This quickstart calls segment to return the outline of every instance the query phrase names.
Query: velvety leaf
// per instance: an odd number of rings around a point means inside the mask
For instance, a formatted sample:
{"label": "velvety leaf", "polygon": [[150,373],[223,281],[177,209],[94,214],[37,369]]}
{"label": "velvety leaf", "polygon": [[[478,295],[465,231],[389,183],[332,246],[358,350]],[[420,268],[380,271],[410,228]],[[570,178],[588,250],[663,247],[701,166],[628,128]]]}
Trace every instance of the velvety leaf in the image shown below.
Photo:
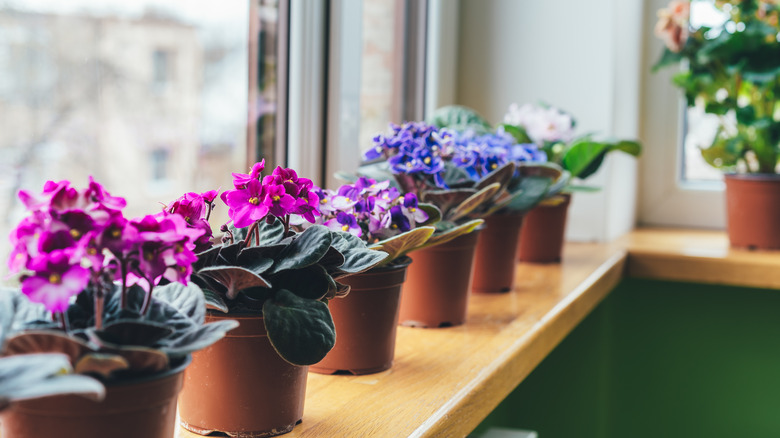
{"label": "velvety leaf", "polygon": [[501,188],[500,183],[493,183],[483,188],[465,200],[449,212],[449,214],[445,216],[445,220],[454,221],[466,216],[479,207],[493,199],[496,194]]}
{"label": "velvety leaf", "polygon": [[[474,182],[467,172],[463,169],[454,165],[451,161],[444,161],[444,170],[442,174],[442,178],[448,187],[449,189],[468,188],[473,188]],[[405,192],[416,192],[413,185],[410,189]]]}
{"label": "velvety leaf", "polygon": [[419,227],[376,243],[369,246],[369,249],[379,250],[388,254],[388,256],[380,265],[385,265],[405,255],[409,252],[423,245],[431,236],[435,232],[435,227]]}
{"label": "velvety leaf", "polygon": [[332,242],[331,246],[343,254],[347,251],[353,248],[363,248],[367,245],[358,237],[352,234],[347,232],[337,231],[333,230],[331,233],[332,238]]}
{"label": "velvety leaf", "polygon": [[334,279],[338,279],[348,275],[356,274],[367,270],[375,266],[389,256],[384,252],[371,250],[363,247],[349,249],[344,252],[345,261],[342,265],[338,267],[338,272],[333,274]]}
{"label": "velvety leaf", "polygon": [[428,215],[428,219],[422,223],[418,223],[418,227],[432,225],[440,221],[442,217],[441,211],[435,206],[431,204],[419,203],[418,208],[424,211]]}
{"label": "velvety leaf", "polygon": [[302,298],[289,291],[283,289],[278,291],[274,299],[266,301],[263,307],[264,322],[270,342],[283,359],[295,365],[309,365],[319,362],[331,350],[335,343],[335,327],[327,305],[320,301]]}
{"label": "velvety leaf", "polygon": [[14,330],[29,324],[38,325],[33,323],[39,322],[51,321],[50,313],[40,304],[30,302],[28,298],[17,289],[5,288],[0,288],[0,346],[5,338],[11,335]]}
{"label": "velvety leaf", "polygon": [[250,245],[261,246],[270,246],[278,244],[284,237],[284,226],[278,219],[270,224],[264,221],[258,225],[257,234],[257,239],[259,239],[259,244],[257,244],[254,236]]}
{"label": "velvety leaf", "polygon": [[[389,165],[386,161],[379,161],[359,166],[357,172],[358,176],[361,176],[378,181],[390,180],[392,184],[394,177]],[[353,180],[356,181],[357,177]]]}
{"label": "velvety leaf", "polygon": [[571,174],[567,171],[563,171],[559,178],[553,181],[553,182],[547,190],[546,197],[552,196],[561,192],[568,187],[571,180]]}
{"label": "velvety leaf", "polygon": [[517,212],[528,211],[540,202],[546,195],[551,182],[549,178],[541,177],[526,177],[521,181],[517,191],[512,194],[509,201],[505,206],[507,210]]}
{"label": "velvety leaf", "polygon": [[136,374],[151,374],[169,369],[169,358],[162,350],[152,348],[133,346],[114,346],[114,348],[105,348],[104,352],[118,355],[125,359],[129,365],[129,370]]}
{"label": "velvety leaf", "polygon": [[207,347],[213,344],[224,337],[226,333],[239,326],[239,322],[232,320],[224,320],[198,326],[193,330],[188,331],[174,340],[161,347],[160,350],[166,353],[171,357],[179,357],[187,355]]}
{"label": "velvety leaf", "polygon": [[495,183],[499,183],[501,189],[507,186],[515,173],[515,165],[512,161],[486,175],[483,179],[479,181],[475,187],[477,190],[481,190]]}
{"label": "velvety leaf", "polygon": [[297,236],[297,238],[281,252],[273,267],[267,273],[272,274],[289,269],[299,269],[317,263],[328,251],[331,245],[332,239],[330,230],[326,227],[321,225],[313,225]]}
{"label": "velvety leaf", "polygon": [[81,374],[94,374],[102,376],[105,379],[109,379],[114,372],[128,369],[130,365],[126,359],[119,355],[98,353],[91,353],[80,358],[74,365],[74,372]]}
{"label": "velvety leaf", "polygon": [[236,266],[215,266],[200,270],[197,274],[207,276],[215,280],[227,288],[226,297],[231,300],[235,299],[240,291],[252,287],[272,287],[264,278],[245,268]]}
{"label": "velvety leaf", "polygon": [[303,298],[313,299],[318,300],[323,298],[328,291],[329,285],[329,275],[325,267],[317,264],[300,269],[282,271],[269,278],[275,290],[282,289],[288,290]]}
{"label": "velvety leaf", "polygon": [[228,313],[229,309],[227,304],[222,295],[215,291],[207,288],[202,288],[204,295],[205,302],[205,306],[207,310],[216,310],[220,311],[224,313]]}
{"label": "velvety leaf", "polygon": [[87,376],[64,374],[71,371],[71,365],[68,357],[60,354],[47,353],[41,354],[18,356],[12,356],[0,358],[0,398],[5,398],[11,401],[19,401],[63,394],[81,394],[93,400],[103,400],[105,393],[104,387],[99,381]]}
{"label": "velvety leaf", "polygon": [[155,301],[165,301],[196,324],[202,324],[205,319],[205,304],[202,291],[198,286],[192,283],[186,285],[176,282],[163,286],[159,286],[153,290],[153,297]]}
{"label": "velvety leaf", "polygon": [[222,264],[231,265],[236,264],[239,252],[246,246],[242,240],[235,243],[227,245],[223,245],[220,250],[218,260],[213,263],[217,264]]}
{"label": "velvety leaf", "polygon": [[[274,264],[274,257],[268,257],[269,253],[269,247],[249,247],[243,249],[239,254],[237,261],[238,265],[251,271],[258,275],[262,275],[266,271]],[[284,247],[279,246],[279,252]]]}
{"label": "velvety leaf", "polygon": [[199,270],[207,266],[211,266],[215,264],[220,252],[222,248],[222,245],[217,245],[197,254],[198,260],[192,265],[193,271],[197,272]]}
{"label": "velvety leaf", "polygon": [[86,342],[70,337],[63,333],[54,331],[27,331],[7,338],[3,354],[8,356],[20,354],[41,353],[61,353],[67,356],[71,363],[75,363],[79,358],[93,350]]}
{"label": "velvety leaf", "polygon": [[452,105],[439,108],[432,112],[426,120],[429,123],[439,128],[450,128],[461,132],[467,129],[473,129],[479,133],[483,133],[491,130],[491,126],[485,119],[472,109],[462,106]]}
{"label": "velvety leaf", "polygon": [[[337,237],[333,237],[332,241],[331,246],[328,251],[318,263],[318,265],[325,267],[329,271],[334,267],[340,266],[345,262],[345,258],[343,254],[334,246],[334,242],[336,242]],[[337,233],[333,232],[332,235]]]}
{"label": "velvety leaf", "polygon": [[124,309],[121,305],[121,286],[115,285],[114,289],[107,292],[104,304],[104,325],[124,318],[138,317],[143,306],[146,292],[142,287],[135,285],[129,287],[126,294],[126,300]]}
{"label": "velvety leaf", "polygon": [[151,346],[155,345],[160,339],[167,337],[173,334],[173,330],[168,327],[164,324],[147,321],[131,320],[118,320],[106,325],[100,330],[96,330],[93,332],[99,340],[120,345]]}
{"label": "velvety leaf", "polygon": [[424,245],[420,247],[420,249],[440,244],[445,243],[455,238],[473,231],[485,221],[481,219],[476,219],[451,228],[446,231],[432,235]]}
{"label": "velvety leaf", "polygon": [[447,217],[450,210],[462,203],[478,191],[474,189],[454,189],[452,190],[434,190],[423,192],[420,200],[423,202],[435,205],[441,212],[443,217]]}

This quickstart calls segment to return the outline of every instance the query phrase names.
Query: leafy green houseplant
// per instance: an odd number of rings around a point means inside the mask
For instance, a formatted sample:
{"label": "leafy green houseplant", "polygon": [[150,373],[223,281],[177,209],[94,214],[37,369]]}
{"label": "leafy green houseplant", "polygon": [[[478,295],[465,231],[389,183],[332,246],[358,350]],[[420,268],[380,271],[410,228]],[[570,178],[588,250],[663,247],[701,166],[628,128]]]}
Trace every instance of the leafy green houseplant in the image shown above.
{"label": "leafy green houseplant", "polygon": [[[10,356],[32,353],[60,353],[66,356],[75,372],[96,377],[108,385],[109,397],[116,383],[161,376],[160,382],[176,386],[191,353],[215,342],[237,324],[231,320],[204,326],[205,304],[202,291],[189,281],[196,242],[203,232],[189,229],[181,217],[162,214],[127,220],[123,215],[124,199],[110,195],[100,184],[91,179],[88,187],[79,191],[67,181],[47,182],[42,193],[20,191],[19,196],[30,214],[11,233],[12,252],[8,263],[11,270],[20,274],[21,289],[4,289],[7,310],[11,318],[4,326],[3,355]],[[28,421],[45,422],[33,415],[19,418],[10,413],[3,422],[4,431],[17,437]],[[101,404],[96,404],[94,422],[105,421],[109,436],[115,416],[100,414]],[[71,419],[67,429],[78,436],[88,434],[82,427],[93,427]],[[166,403],[175,405],[175,397],[168,396]],[[63,425],[54,423],[52,432]]]}
{"label": "leafy green houseplant", "polygon": [[721,18],[718,23],[692,28],[689,21],[690,1],[673,1],[658,13],[659,20],[655,30],[657,35],[665,41],[665,47],[653,71],[670,66],[679,66],[681,71],[674,76],[673,83],[683,91],[687,105],[702,107],[706,113],[717,115],[720,119],[718,131],[711,145],[701,149],[706,163],[729,172],[775,173],[780,149],[780,118],[778,114],[777,97],[780,93],[780,45],[777,36],[780,31],[778,23],[779,5],[774,1],[750,0],[746,1],[717,1],[712,6]]}
{"label": "leafy green houseplant", "polygon": [[[219,431],[231,434],[241,431],[261,435],[272,430],[290,430],[301,420],[303,401],[293,401],[292,406],[282,406],[271,388],[293,375],[301,377],[280,390],[304,393],[306,366],[320,361],[333,346],[337,337],[327,301],[348,294],[350,288],[341,282],[342,278],[368,270],[385,259],[388,253],[369,249],[361,239],[347,232],[314,224],[299,232],[293,225],[302,221],[313,223],[320,214],[319,189],[307,178],[298,177],[294,170],[278,167],[270,174],[263,177],[264,162],[254,164],[249,174],[233,173],[234,188],[222,193],[221,198],[228,208],[230,222],[222,227],[221,243],[199,252],[191,280],[204,290],[209,318],[218,319],[236,317],[241,321],[240,334],[229,342],[219,343],[207,352],[195,355],[190,373],[191,378],[184,387],[180,402],[181,425],[193,431]],[[183,218],[194,229],[205,225],[215,200],[190,193],[171,203],[166,210]],[[226,397],[255,407],[244,414],[223,404]],[[269,411],[269,423],[255,411]],[[215,369],[230,369],[225,375],[216,375]],[[256,405],[264,401],[268,406]]]}
{"label": "leafy green houseplant", "polygon": [[728,233],[732,246],[780,250],[780,235],[775,224],[780,223],[780,180],[777,176],[777,165],[780,152],[780,114],[777,103],[780,92],[780,45],[778,41],[780,6],[774,1],[756,0],[734,1],[717,1],[709,6],[720,19],[695,28],[690,23],[690,2],[674,1],[660,11],[655,34],[664,40],[665,47],[653,70],[673,65],[680,66],[680,72],[674,76],[673,83],[683,91],[687,105],[717,116],[719,120],[717,132],[711,144],[701,149],[704,161],[725,172]]}

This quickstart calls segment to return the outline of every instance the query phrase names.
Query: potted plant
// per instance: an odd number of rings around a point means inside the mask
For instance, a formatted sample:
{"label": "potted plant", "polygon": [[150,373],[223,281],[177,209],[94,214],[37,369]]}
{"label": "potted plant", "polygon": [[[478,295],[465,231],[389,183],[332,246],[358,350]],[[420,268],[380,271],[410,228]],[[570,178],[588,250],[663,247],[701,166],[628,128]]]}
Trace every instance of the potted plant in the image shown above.
{"label": "potted plant", "polygon": [[367,243],[369,248],[388,253],[388,257],[369,271],[348,277],[344,281],[351,289],[348,296],[332,301],[329,307],[335,323],[338,339],[334,347],[322,361],[310,367],[311,371],[328,374],[346,372],[357,375],[373,373],[389,369],[393,363],[401,290],[407,268],[412,261],[406,254],[422,246],[434,234],[435,228],[427,225],[437,222],[441,215],[435,207],[419,203],[416,195],[412,193],[403,194],[387,180],[379,182],[361,176],[354,184],[344,184],[336,191],[324,190],[319,193],[321,214],[315,222],[331,229],[349,232]]}
{"label": "potted plant", "polygon": [[[506,181],[499,176],[504,174],[497,172],[479,182],[473,181],[452,163],[454,152],[452,131],[441,129],[424,122],[409,122],[402,125],[391,124],[389,131],[374,138],[372,147],[364,153],[365,164],[358,169],[358,174],[379,180],[391,178],[402,193],[413,193],[422,202],[437,206],[442,218],[434,224],[436,231],[422,246],[410,254],[414,262],[408,269],[401,299],[399,322],[403,325],[421,327],[438,327],[458,325],[465,322],[468,298],[472,277],[478,227],[484,222],[481,218],[468,217],[481,204],[490,203]],[[341,174],[341,178],[350,179],[350,175]]]}
{"label": "potted plant", "polygon": [[105,399],[99,402],[71,395],[64,395],[20,402],[3,414],[2,424],[3,436],[26,437],[53,436],[73,437],[94,436],[130,436],[173,437],[176,397],[181,386],[182,372],[189,362],[190,354],[215,342],[237,323],[230,321],[204,325],[204,294],[189,279],[196,241],[203,232],[189,229],[181,217],[162,214],[127,220],[123,215],[124,199],[110,195],[100,184],[90,178],[89,187],[78,191],[67,181],[47,182],[41,194],[20,191],[19,196],[30,214],[11,233],[12,252],[8,263],[12,271],[20,273],[21,288],[2,291],[12,297],[9,313],[14,317],[4,328],[3,356],[12,356],[33,353],[52,352],[66,355],[75,372],[98,377],[106,386]]}
{"label": "potted plant", "polygon": [[[279,167],[263,178],[264,162],[254,164],[249,174],[233,173],[234,188],[222,193],[221,198],[227,206],[231,223],[222,226],[221,243],[199,253],[192,281],[200,285],[206,295],[207,320],[237,319],[241,325],[223,340],[193,356],[193,364],[187,371],[180,401],[181,426],[196,433],[205,434],[217,431],[236,436],[269,436],[289,432],[302,419],[307,370],[307,366],[319,362],[334,345],[336,334],[327,303],[332,298],[348,294],[349,286],[340,282],[341,278],[368,270],[386,258],[386,253],[369,249],[361,239],[347,232],[329,229],[322,225],[312,225],[297,233],[291,226],[299,215],[311,224],[319,214],[320,198],[315,194],[318,190],[309,179],[298,177],[294,170]],[[214,202],[191,192],[172,203],[165,209],[181,216],[194,227],[204,226]]]}
{"label": "potted plant", "polygon": [[566,218],[572,193],[576,191],[592,191],[596,189],[587,186],[570,184],[571,179],[585,180],[598,171],[608,153],[620,151],[636,157],[642,152],[640,143],[628,140],[598,139],[591,134],[575,135],[576,120],[568,113],[552,106],[527,104],[520,106],[512,103],[500,127],[513,136],[520,143],[534,143],[545,153],[548,162],[559,165],[568,174],[565,184],[557,185],[539,205],[528,213],[520,238],[520,248],[518,252],[518,259],[525,262],[542,263],[560,262],[564,238]]}
{"label": "potted plant", "polygon": [[653,71],[675,64],[682,69],[674,76],[673,83],[683,90],[688,107],[701,107],[707,113],[720,117],[717,133],[709,146],[701,150],[706,163],[725,171],[728,234],[733,247],[780,249],[780,177],[776,175],[780,141],[780,116],[777,105],[778,83],[780,76],[780,44],[777,39],[779,7],[776,2],[751,0],[747,1],[718,1],[713,4],[723,20],[717,24],[692,28],[689,22],[689,1],[672,1],[668,7],[660,10],[656,33],[666,45]]}
{"label": "potted plant", "polygon": [[569,174],[553,163],[547,163],[546,154],[536,144],[528,142],[521,143],[502,126],[493,129],[485,119],[471,109],[460,106],[447,106],[436,110],[429,119],[435,124],[455,131],[454,140],[455,152],[452,163],[474,181],[479,181],[493,173],[493,177],[501,176],[503,189],[496,193],[491,203],[482,204],[469,215],[485,218],[486,227],[479,238],[475,271],[472,288],[474,292],[506,292],[512,290],[514,283],[515,260],[518,240],[527,212],[544,199],[552,197],[567,183]]}

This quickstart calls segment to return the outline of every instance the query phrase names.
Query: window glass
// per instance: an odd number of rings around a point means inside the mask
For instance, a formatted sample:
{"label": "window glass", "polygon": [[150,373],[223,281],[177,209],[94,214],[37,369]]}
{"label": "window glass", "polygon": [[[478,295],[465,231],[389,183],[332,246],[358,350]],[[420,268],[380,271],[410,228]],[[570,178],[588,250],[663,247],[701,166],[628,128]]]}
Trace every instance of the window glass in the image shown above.
{"label": "window glass", "polygon": [[[248,170],[248,161],[263,153],[264,146],[247,148],[253,132],[263,141],[273,145],[273,115],[276,110],[276,77],[275,73],[277,0],[131,0],[0,0],[0,133],[0,250],[3,260],[8,252],[6,235],[25,213],[15,195],[19,189],[40,190],[45,181],[67,179],[82,188],[91,174],[114,194],[128,200],[127,216],[136,216],[158,211],[160,206],[185,192],[230,187],[230,172]],[[226,211],[216,211],[213,220],[215,224],[226,219]],[[250,76],[257,92],[250,104]],[[250,33],[250,21],[257,34]],[[264,127],[255,127],[258,119]],[[257,68],[253,75],[249,65]]]}

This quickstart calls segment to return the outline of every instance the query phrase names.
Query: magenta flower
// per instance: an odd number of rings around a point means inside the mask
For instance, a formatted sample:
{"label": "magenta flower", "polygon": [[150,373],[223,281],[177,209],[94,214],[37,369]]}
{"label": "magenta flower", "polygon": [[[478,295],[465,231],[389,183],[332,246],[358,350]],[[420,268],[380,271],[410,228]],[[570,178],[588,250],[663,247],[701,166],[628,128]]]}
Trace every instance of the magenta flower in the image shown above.
{"label": "magenta flower", "polygon": [[229,208],[228,214],[234,223],[235,227],[240,228],[246,227],[257,221],[262,219],[269,213],[270,209],[263,201],[265,197],[265,188],[259,180],[253,179],[247,183],[246,188],[226,191],[223,199]]}
{"label": "magenta flower", "polygon": [[36,259],[34,265],[37,268],[35,274],[24,279],[21,286],[21,290],[32,302],[41,303],[51,312],[63,312],[67,309],[70,299],[86,287],[90,278],[90,274],[88,270],[78,265],[70,265],[69,256],[65,251],[56,250],[49,254],[45,254]]}
{"label": "magenta flower", "polygon": [[282,217],[291,213],[296,206],[296,201],[294,197],[287,193],[284,185],[267,185],[265,188],[265,195],[263,199],[262,204],[268,207],[268,211],[274,216],[278,217]]}
{"label": "magenta flower", "polygon": [[236,173],[232,173],[233,181],[235,189],[241,189],[246,187],[248,183],[252,180],[259,180],[261,173],[264,169],[265,165],[265,160],[263,159],[262,161],[253,165],[251,169],[249,174]]}

